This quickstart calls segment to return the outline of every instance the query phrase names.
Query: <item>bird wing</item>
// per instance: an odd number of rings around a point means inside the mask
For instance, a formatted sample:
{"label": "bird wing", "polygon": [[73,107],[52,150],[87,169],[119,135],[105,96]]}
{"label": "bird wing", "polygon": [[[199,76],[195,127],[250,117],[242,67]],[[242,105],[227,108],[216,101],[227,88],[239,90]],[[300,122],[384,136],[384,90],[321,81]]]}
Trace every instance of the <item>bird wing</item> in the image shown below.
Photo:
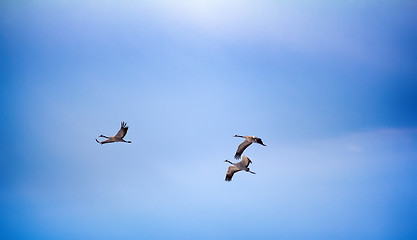
{"label": "bird wing", "polygon": [[238,148],[234,157],[235,159],[239,159],[243,152],[248,146],[252,144],[251,142],[245,139],[238,147]]}
{"label": "bird wing", "polygon": [[117,134],[114,136],[118,138],[122,138],[126,135],[128,128],[129,127],[127,127],[125,122],[122,122],[121,125],[121,127]]}
{"label": "bird wing", "polygon": [[266,146],[262,141],[262,139],[257,137],[256,136],[255,141],[256,143]]}
{"label": "bird wing", "polygon": [[235,172],[239,171],[239,169],[235,166],[230,166],[229,165],[228,170],[226,174],[225,181],[231,181],[233,176]]}
{"label": "bird wing", "polygon": [[252,164],[252,162],[249,158],[244,155],[243,154],[242,158],[241,162],[240,162],[243,166],[248,167],[251,162]]}

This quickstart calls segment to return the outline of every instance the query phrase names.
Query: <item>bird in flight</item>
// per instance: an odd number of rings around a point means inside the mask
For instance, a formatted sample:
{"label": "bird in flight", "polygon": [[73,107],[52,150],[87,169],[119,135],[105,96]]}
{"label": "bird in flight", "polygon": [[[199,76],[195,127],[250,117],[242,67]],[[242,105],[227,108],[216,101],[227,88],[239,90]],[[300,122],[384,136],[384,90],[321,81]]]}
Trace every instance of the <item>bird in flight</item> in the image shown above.
{"label": "bird in flight", "polygon": [[250,169],[248,167],[250,163],[252,163],[250,159],[247,157],[243,155],[241,161],[236,163],[233,163],[228,160],[225,160],[225,162],[227,162],[231,164],[232,165],[228,167],[228,170],[226,174],[225,181],[231,181],[234,174],[235,173],[239,171],[243,170],[250,173],[255,174],[255,172],[250,171]]}
{"label": "bird in flight", "polygon": [[103,144],[117,142],[122,142],[131,143],[131,141],[126,141],[123,139],[127,133],[128,127],[125,122],[121,122],[121,127],[119,131],[118,131],[116,135],[109,137],[102,135],[98,136],[100,137],[107,138],[106,140],[100,142],[99,140],[95,139],[99,144]]}
{"label": "bird in flight", "polygon": [[257,143],[262,145],[265,146],[267,146],[262,142],[261,138],[260,138],[253,136],[244,136],[236,135],[233,137],[238,137],[245,138],[245,140],[239,145],[235,155],[234,157],[235,159],[239,159],[241,156],[244,150],[253,143]]}

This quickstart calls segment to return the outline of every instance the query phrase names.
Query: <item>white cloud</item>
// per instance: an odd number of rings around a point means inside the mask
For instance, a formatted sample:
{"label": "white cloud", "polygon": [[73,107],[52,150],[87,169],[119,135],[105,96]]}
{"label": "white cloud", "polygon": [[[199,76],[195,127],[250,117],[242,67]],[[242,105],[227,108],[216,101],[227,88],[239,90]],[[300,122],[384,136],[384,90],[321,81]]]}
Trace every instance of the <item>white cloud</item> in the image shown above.
{"label": "white cloud", "polygon": [[[318,3],[314,4],[302,3],[289,3],[285,1],[260,1],[256,2],[242,1],[158,1],[148,5],[156,15],[168,29],[173,37],[180,35],[186,32],[191,35],[196,34],[213,40],[222,42],[229,46],[249,48],[254,45],[262,45],[269,50],[278,54],[283,48],[301,54],[312,55],[318,57],[326,55],[340,57],[368,64],[388,63],[389,58],[399,58],[396,47],[387,36],[391,36],[394,29],[388,29],[380,32],[380,20],[391,16],[380,10],[385,8],[374,3],[361,4],[352,2],[348,3]],[[373,20],[367,20],[371,14]]]}

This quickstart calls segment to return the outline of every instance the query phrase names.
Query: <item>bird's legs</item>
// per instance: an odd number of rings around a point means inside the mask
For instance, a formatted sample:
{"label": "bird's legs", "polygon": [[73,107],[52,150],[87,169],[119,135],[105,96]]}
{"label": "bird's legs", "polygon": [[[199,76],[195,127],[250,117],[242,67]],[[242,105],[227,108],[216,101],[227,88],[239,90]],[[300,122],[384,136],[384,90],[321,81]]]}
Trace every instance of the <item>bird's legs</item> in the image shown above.
{"label": "bird's legs", "polygon": [[246,171],[253,174],[257,174],[256,173],[249,170],[249,167]]}

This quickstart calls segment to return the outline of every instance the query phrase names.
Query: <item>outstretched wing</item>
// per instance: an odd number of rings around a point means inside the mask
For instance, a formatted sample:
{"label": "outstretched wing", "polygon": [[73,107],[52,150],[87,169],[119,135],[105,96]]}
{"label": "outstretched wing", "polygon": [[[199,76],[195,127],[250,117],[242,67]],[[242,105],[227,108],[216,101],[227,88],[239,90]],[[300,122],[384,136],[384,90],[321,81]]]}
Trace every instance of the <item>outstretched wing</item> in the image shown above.
{"label": "outstretched wing", "polygon": [[256,137],[255,140],[255,142],[264,146],[267,146],[262,142],[261,138]]}
{"label": "outstretched wing", "polygon": [[114,136],[117,138],[121,138],[125,137],[126,133],[127,135],[128,125],[127,127],[125,122],[121,122],[121,127],[117,134]]}
{"label": "outstretched wing", "polygon": [[229,165],[228,170],[226,174],[225,181],[231,181],[233,176],[235,172],[239,171],[237,167],[235,166],[230,166]]}
{"label": "outstretched wing", "polygon": [[248,146],[252,144],[252,143],[245,139],[238,147],[238,148],[234,157],[235,159],[239,159],[243,152]]}
{"label": "outstretched wing", "polygon": [[252,162],[249,158],[244,155],[243,154],[242,158],[241,162],[240,162],[243,166],[248,167],[251,162],[252,164]]}

